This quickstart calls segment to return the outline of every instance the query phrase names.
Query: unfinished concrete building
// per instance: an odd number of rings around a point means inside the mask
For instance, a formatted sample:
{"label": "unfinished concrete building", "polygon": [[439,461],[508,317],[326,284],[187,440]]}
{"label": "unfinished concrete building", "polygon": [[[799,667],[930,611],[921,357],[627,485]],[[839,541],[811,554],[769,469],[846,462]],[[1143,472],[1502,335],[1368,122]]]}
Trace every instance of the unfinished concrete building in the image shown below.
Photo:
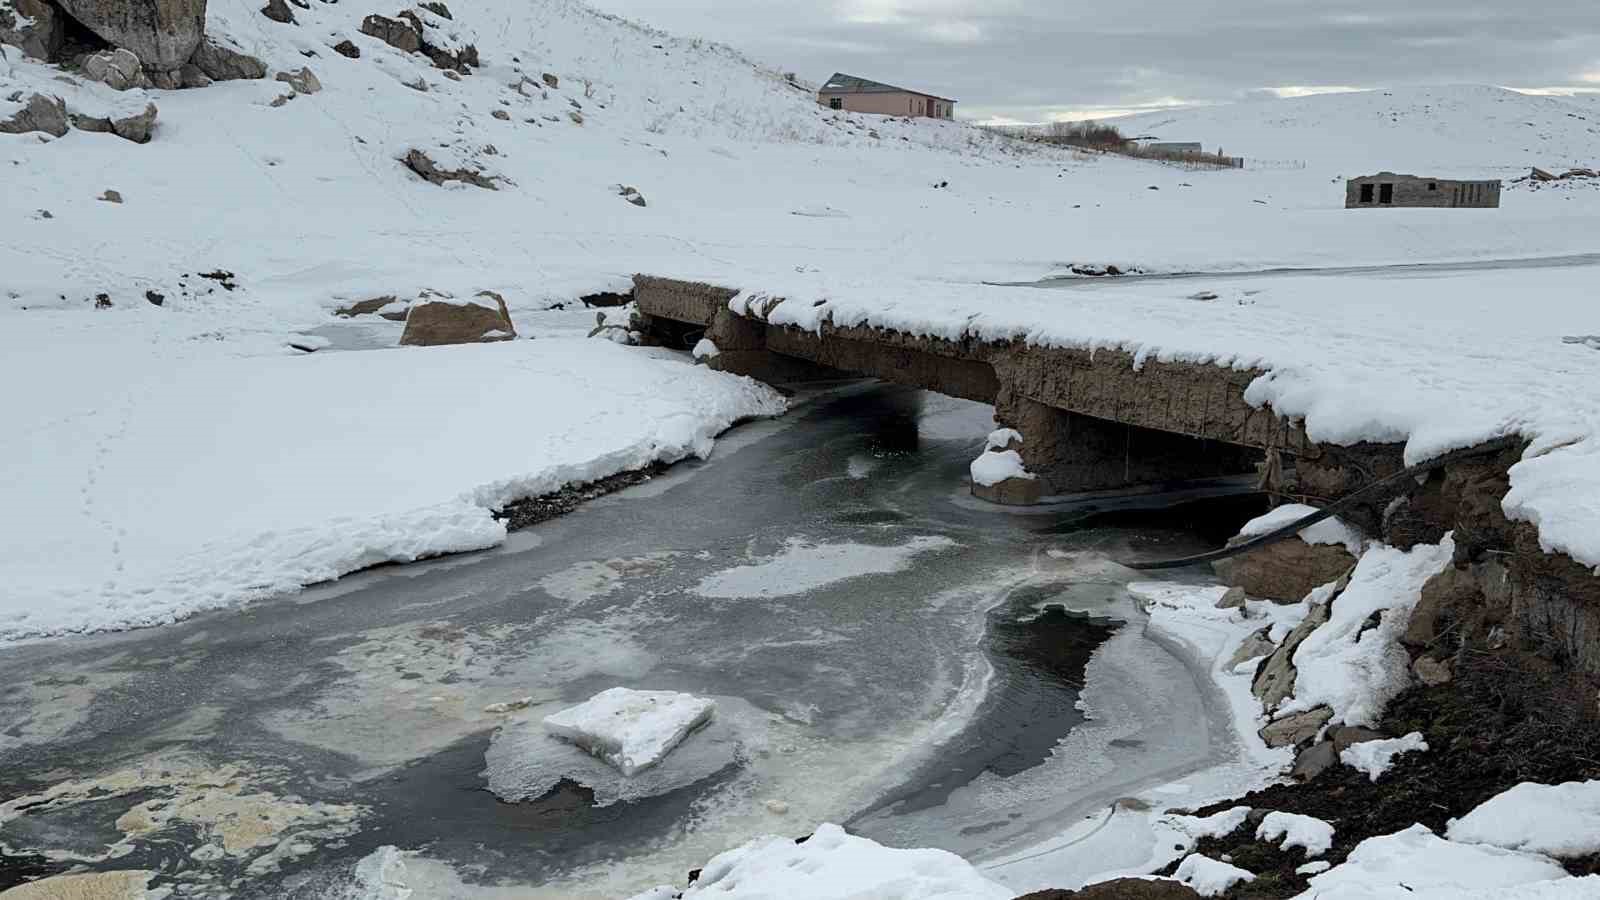
{"label": "unfinished concrete building", "polygon": [[1374,175],[1348,179],[1346,189],[1346,208],[1410,207],[1415,208],[1498,208],[1500,204],[1501,181],[1497,180],[1451,180],[1382,172]]}

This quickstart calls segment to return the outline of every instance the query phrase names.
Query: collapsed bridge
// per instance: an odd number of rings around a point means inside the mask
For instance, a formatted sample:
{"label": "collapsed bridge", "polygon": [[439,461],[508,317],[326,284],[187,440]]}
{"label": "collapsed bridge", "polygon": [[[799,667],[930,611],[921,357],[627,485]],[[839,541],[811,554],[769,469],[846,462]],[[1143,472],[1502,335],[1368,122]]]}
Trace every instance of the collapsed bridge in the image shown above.
{"label": "collapsed bridge", "polygon": [[[992,498],[1026,503],[1037,496],[1153,485],[1191,479],[1260,472],[1263,489],[1325,505],[1406,469],[1402,443],[1331,444],[1310,440],[1302,421],[1247,402],[1246,391],[1264,370],[1152,359],[1137,361],[1127,351],[1034,345],[1020,340],[947,339],[864,325],[841,326],[825,320],[812,330],[768,321],[782,298],[762,298],[731,305],[739,290],[698,282],[638,275],[633,289],[644,333],[665,345],[687,348],[703,337],[717,345],[712,367],[773,384],[863,375],[993,405],[997,424],[1020,431],[1022,462],[1038,479],[1037,492]],[[1440,465],[1420,481],[1400,478],[1391,489],[1371,491],[1340,515],[1390,545],[1404,549],[1454,534],[1456,567],[1465,574],[1462,589],[1476,595],[1469,601],[1537,645],[1555,650],[1591,673],[1600,674],[1600,578],[1564,553],[1545,552],[1533,523],[1509,520],[1500,504],[1510,486],[1509,468],[1522,458],[1525,442],[1513,442]]]}

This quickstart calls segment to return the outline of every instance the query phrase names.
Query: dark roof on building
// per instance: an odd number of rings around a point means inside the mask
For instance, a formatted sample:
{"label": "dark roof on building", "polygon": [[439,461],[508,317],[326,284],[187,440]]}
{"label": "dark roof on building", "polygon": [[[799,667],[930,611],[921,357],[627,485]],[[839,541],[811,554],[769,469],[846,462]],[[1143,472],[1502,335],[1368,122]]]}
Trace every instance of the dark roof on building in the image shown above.
{"label": "dark roof on building", "polygon": [[818,93],[904,93],[930,97],[952,103],[957,101],[922,91],[907,89],[841,73],[835,73],[824,84]]}

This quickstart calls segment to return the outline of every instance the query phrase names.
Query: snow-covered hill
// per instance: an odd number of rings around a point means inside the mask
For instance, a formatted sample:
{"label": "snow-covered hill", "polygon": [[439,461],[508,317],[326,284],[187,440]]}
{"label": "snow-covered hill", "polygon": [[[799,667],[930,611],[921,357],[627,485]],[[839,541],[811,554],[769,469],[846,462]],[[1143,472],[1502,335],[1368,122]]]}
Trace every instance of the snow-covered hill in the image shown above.
{"label": "snow-covered hill", "polygon": [[[926,284],[1035,279],[1083,262],[1157,271],[1473,259],[1591,251],[1600,216],[1600,191],[1514,192],[1502,210],[1417,210],[1378,216],[1345,213],[1337,175],[1376,166],[1371,148],[1398,147],[1383,166],[1431,169],[1448,163],[1485,170],[1578,157],[1596,124],[1578,105],[1478,88],[1331,96],[1186,112],[1177,121],[1223,123],[1222,137],[1183,124],[1161,125],[1162,137],[1198,137],[1250,158],[1331,159],[1319,167],[1200,171],[1024,144],[953,122],[866,117],[818,108],[810,91],[724,47],[667,35],[566,0],[485,0],[400,8],[367,0],[291,3],[293,24],[266,17],[255,0],[211,0],[207,34],[263,61],[270,75],[182,90],[113,90],[72,71],[7,54],[0,70],[0,99],[37,92],[60,97],[71,111],[159,109],[149,144],[76,128],[59,137],[0,133],[0,342],[0,379],[29,388],[3,404],[11,431],[0,438],[6,506],[22,510],[0,534],[0,636],[153,621],[383,559],[399,559],[494,539],[493,524],[418,534],[380,523],[436,521],[440,503],[469,518],[523,488],[606,474],[653,446],[665,457],[702,449],[717,424],[775,408],[771,397],[664,376],[685,390],[665,406],[715,395],[697,428],[661,441],[641,419],[588,467],[571,458],[469,455],[440,479],[409,479],[408,442],[458,414],[448,391],[416,391],[401,364],[384,361],[385,380],[361,385],[374,417],[406,418],[418,430],[364,443],[293,434],[297,407],[321,431],[338,411],[303,382],[270,374],[334,332],[363,347],[393,345],[400,326],[380,320],[354,326],[332,312],[354,301],[435,291],[503,293],[522,337],[584,334],[593,313],[545,310],[594,292],[624,290],[635,271],[760,288],[792,276],[866,284],[887,303],[924,294]],[[517,343],[456,353],[455,362],[496,390],[539,395],[575,371],[570,354],[539,370],[541,355]],[[413,15],[439,50],[479,60],[450,69],[362,32],[365,17]],[[341,473],[335,480],[257,482],[288,446],[304,446],[303,465]],[[172,386],[201,380],[237,386],[237,404],[213,391],[186,416]],[[215,445],[237,456],[170,483],[140,466],[186,471],[184,460]],[[1518,127],[1543,136],[1537,160],[1520,159]],[[194,572],[227,569],[239,577],[197,586]],[[354,378],[360,363],[327,364],[328,378]],[[329,561],[310,566],[293,548],[310,545]],[[246,568],[205,563],[277,555]],[[140,432],[141,421],[166,421],[165,436]],[[227,495],[228,515],[206,507]]]}
{"label": "snow-covered hill", "polygon": [[1232,154],[1265,161],[1304,161],[1321,168],[1333,167],[1353,176],[1383,170],[1459,175],[1463,177],[1503,177],[1508,173],[1525,173],[1531,165],[1552,168],[1600,163],[1600,106],[1584,97],[1534,96],[1491,86],[1462,85],[1439,87],[1406,87],[1382,90],[1248,101],[1235,104],[1135,115],[1114,121],[1127,136],[1153,136],[1165,141],[1201,141],[1209,151],[1220,147]]}

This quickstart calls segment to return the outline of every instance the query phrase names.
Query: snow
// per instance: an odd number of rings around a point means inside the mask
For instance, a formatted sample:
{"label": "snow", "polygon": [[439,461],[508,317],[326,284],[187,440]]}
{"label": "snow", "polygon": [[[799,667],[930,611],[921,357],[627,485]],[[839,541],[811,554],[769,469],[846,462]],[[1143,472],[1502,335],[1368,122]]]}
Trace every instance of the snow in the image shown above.
{"label": "snow", "polygon": [[[1366,541],[1357,529],[1335,516],[1316,523],[1298,533],[1301,540],[1309,544],[1343,546],[1354,556],[1359,557]],[[1301,504],[1284,504],[1263,515],[1249,521],[1240,529],[1239,538],[1251,538],[1261,536],[1317,512],[1316,508]]]}
{"label": "snow", "polygon": [[719,349],[714,342],[707,338],[701,338],[692,349],[692,356],[697,360],[708,360],[716,357],[721,354]]}
{"label": "snow", "polygon": [[625,776],[631,776],[658,763],[693,731],[706,723],[714,715],[715,703],[711,700],[669,691],[643,691],[617,687],[601,692],[583,703],[545,717],[542,722],[549,732],[573,742],[616,768]]}
{"label": "snow", "polygon": [[1203,897],[1221,896],[1236,884],[1254,881],[1255,875],[1245,870],[1200,854],[1191,854],[1180,863],[1174,874],[1176,879],[1188,885]]}
{"label": "snow", "polygon": [[1316,860],[1302,865],[1296,868],[1295,873],[1305,875],[1315,875],[1327,871],[1332,867],[1331,863],[1325,860]]}
{"label": "snow", "polygon": [[1286,851],[1293,847],[1300,847],[1308,858],[1320,856],[1331,849],[1335,833],[1334,827],[1321,819],[1299,814],[1276,811],[1267,814],[1259,825],[1256,836],[1259,840],[1279,842],[1279,848]]}
{"label": "snow", "polygon": [[1493,845],[1504,849],[1535,852],[1559,858],[1577,857],[1600,852],[1600,780],[1547,785],[1532,783],[1519,784],[1481,804],[1466,815],[1449,823],[1446,834],[1451,841]]}
{"label": "snow", "polygon": [[700,596],[719,599],[773,598],[797,595],[849,578],[900,571],[919,555],[956,546],[948,537],[916,536],[900,545],[887,547],[854,543],[814,543],[802,537],[790,537],[781,551],[761,561],[724,570],[702,579],[692,590]]}
{"label": "snow", "polygon": [[1034,474],[1027,472],[1019,452],[1014,450],[988,450],[972,461],[969,467],[969,473],[973,483],[984,486],[991,486],[1013,478],[1031,480],[1037,478]]}
{"label": "snow", "polygon": [[1020,444],[1024,441],[1020,432],[1012,428],[1001,428],[993,431],[986,437],[986,450],[1006,450],[1012,443]]}
{"label": "snow", "polygon": [[1390,768],[1395,758],[1404,753],[1430,750],[1421,732],[1412,732],[1399,738],[1374,740],[1353,744],[1341,752],[1340,759],[1344,764],[1368,774],[1374,782]]}
{"label": "snow", "polygon": [[[862,837],[850,835],[838,825],[824,822],[802,844],[789,837],[766,836],[716,856],[702,868],[698,880],[682,893],[683,900],[714,897],[729,900],[853,900],[870,897],[874,900],[1010,900],[1014,893],[980,874],[971,864],[951,853],[935,849],[894,850]],[[632,900],[669,896],[671,888],[659,887],[635,896]]]}
{"label": "snow", "polygon": [[[74,313],[29,314],[14,320],[21,342],[0,356],[0,373],[9,383],[40,386],[7,399],[10,428],[0,440],[0,491],[12,512],[0,526],[0,640],[154,624],[323,581],[367,566],[493,546],[507,533],[490,512],[513,500],[651,464],[709,455],[714,436],[741,419],[782,413],[784,400],[763,385],[684,364],[680,358],[592,341],[554,339],[362,352],[260,353],[187,333],[188,322],[159,322],[161,309],[123,310],[126,332],[78,331]],[[155,356],[140,334],[165,347]]]}
{"label": "snow", "polygon": [[1182,832],[1192,839],[1224,837],[1243,825],[1251,811],[1250,807],[1239,806],[1205,817],[1195,817],[1183,815],[1170,815],[1164,818],[1164,823]]}
{"label": "snow", "polygon": [[[1296,650],[1293,661],[1297,671],[1294,696],[1279,709],[1280,716],[1325,705],[1333,709],[1332,723],[1375,727],[1388,701],[1405,689],[1410,681],[1409,656],[1399,642],[1424,583],[1450,563],[1455,545],[1448,535],[1439,545],[1418,545],[1408,552],[1383,545],[1372,546],[1361,556],[1345,590],[1332,603],[1328,622],[1311,633]],[[1366,621],[1376,613],[1380,617],[1377,627],[1365,628]]]}
{"label": "snow", "polygon": [[[1586,896],[1582,893],[1522,894],[1517,889],[1566,877],[1566,871],[1548,857],[1447,841],[1419,823],[1403,831],[1361,841],[1344,863],[1310,879],[1310,888],[1299,897],[1305,900],[1362,900],[1397,897],[1439,900],[1456,897]],[[1578,880],[1570,879],[1564,883],[1570,885]]]}

